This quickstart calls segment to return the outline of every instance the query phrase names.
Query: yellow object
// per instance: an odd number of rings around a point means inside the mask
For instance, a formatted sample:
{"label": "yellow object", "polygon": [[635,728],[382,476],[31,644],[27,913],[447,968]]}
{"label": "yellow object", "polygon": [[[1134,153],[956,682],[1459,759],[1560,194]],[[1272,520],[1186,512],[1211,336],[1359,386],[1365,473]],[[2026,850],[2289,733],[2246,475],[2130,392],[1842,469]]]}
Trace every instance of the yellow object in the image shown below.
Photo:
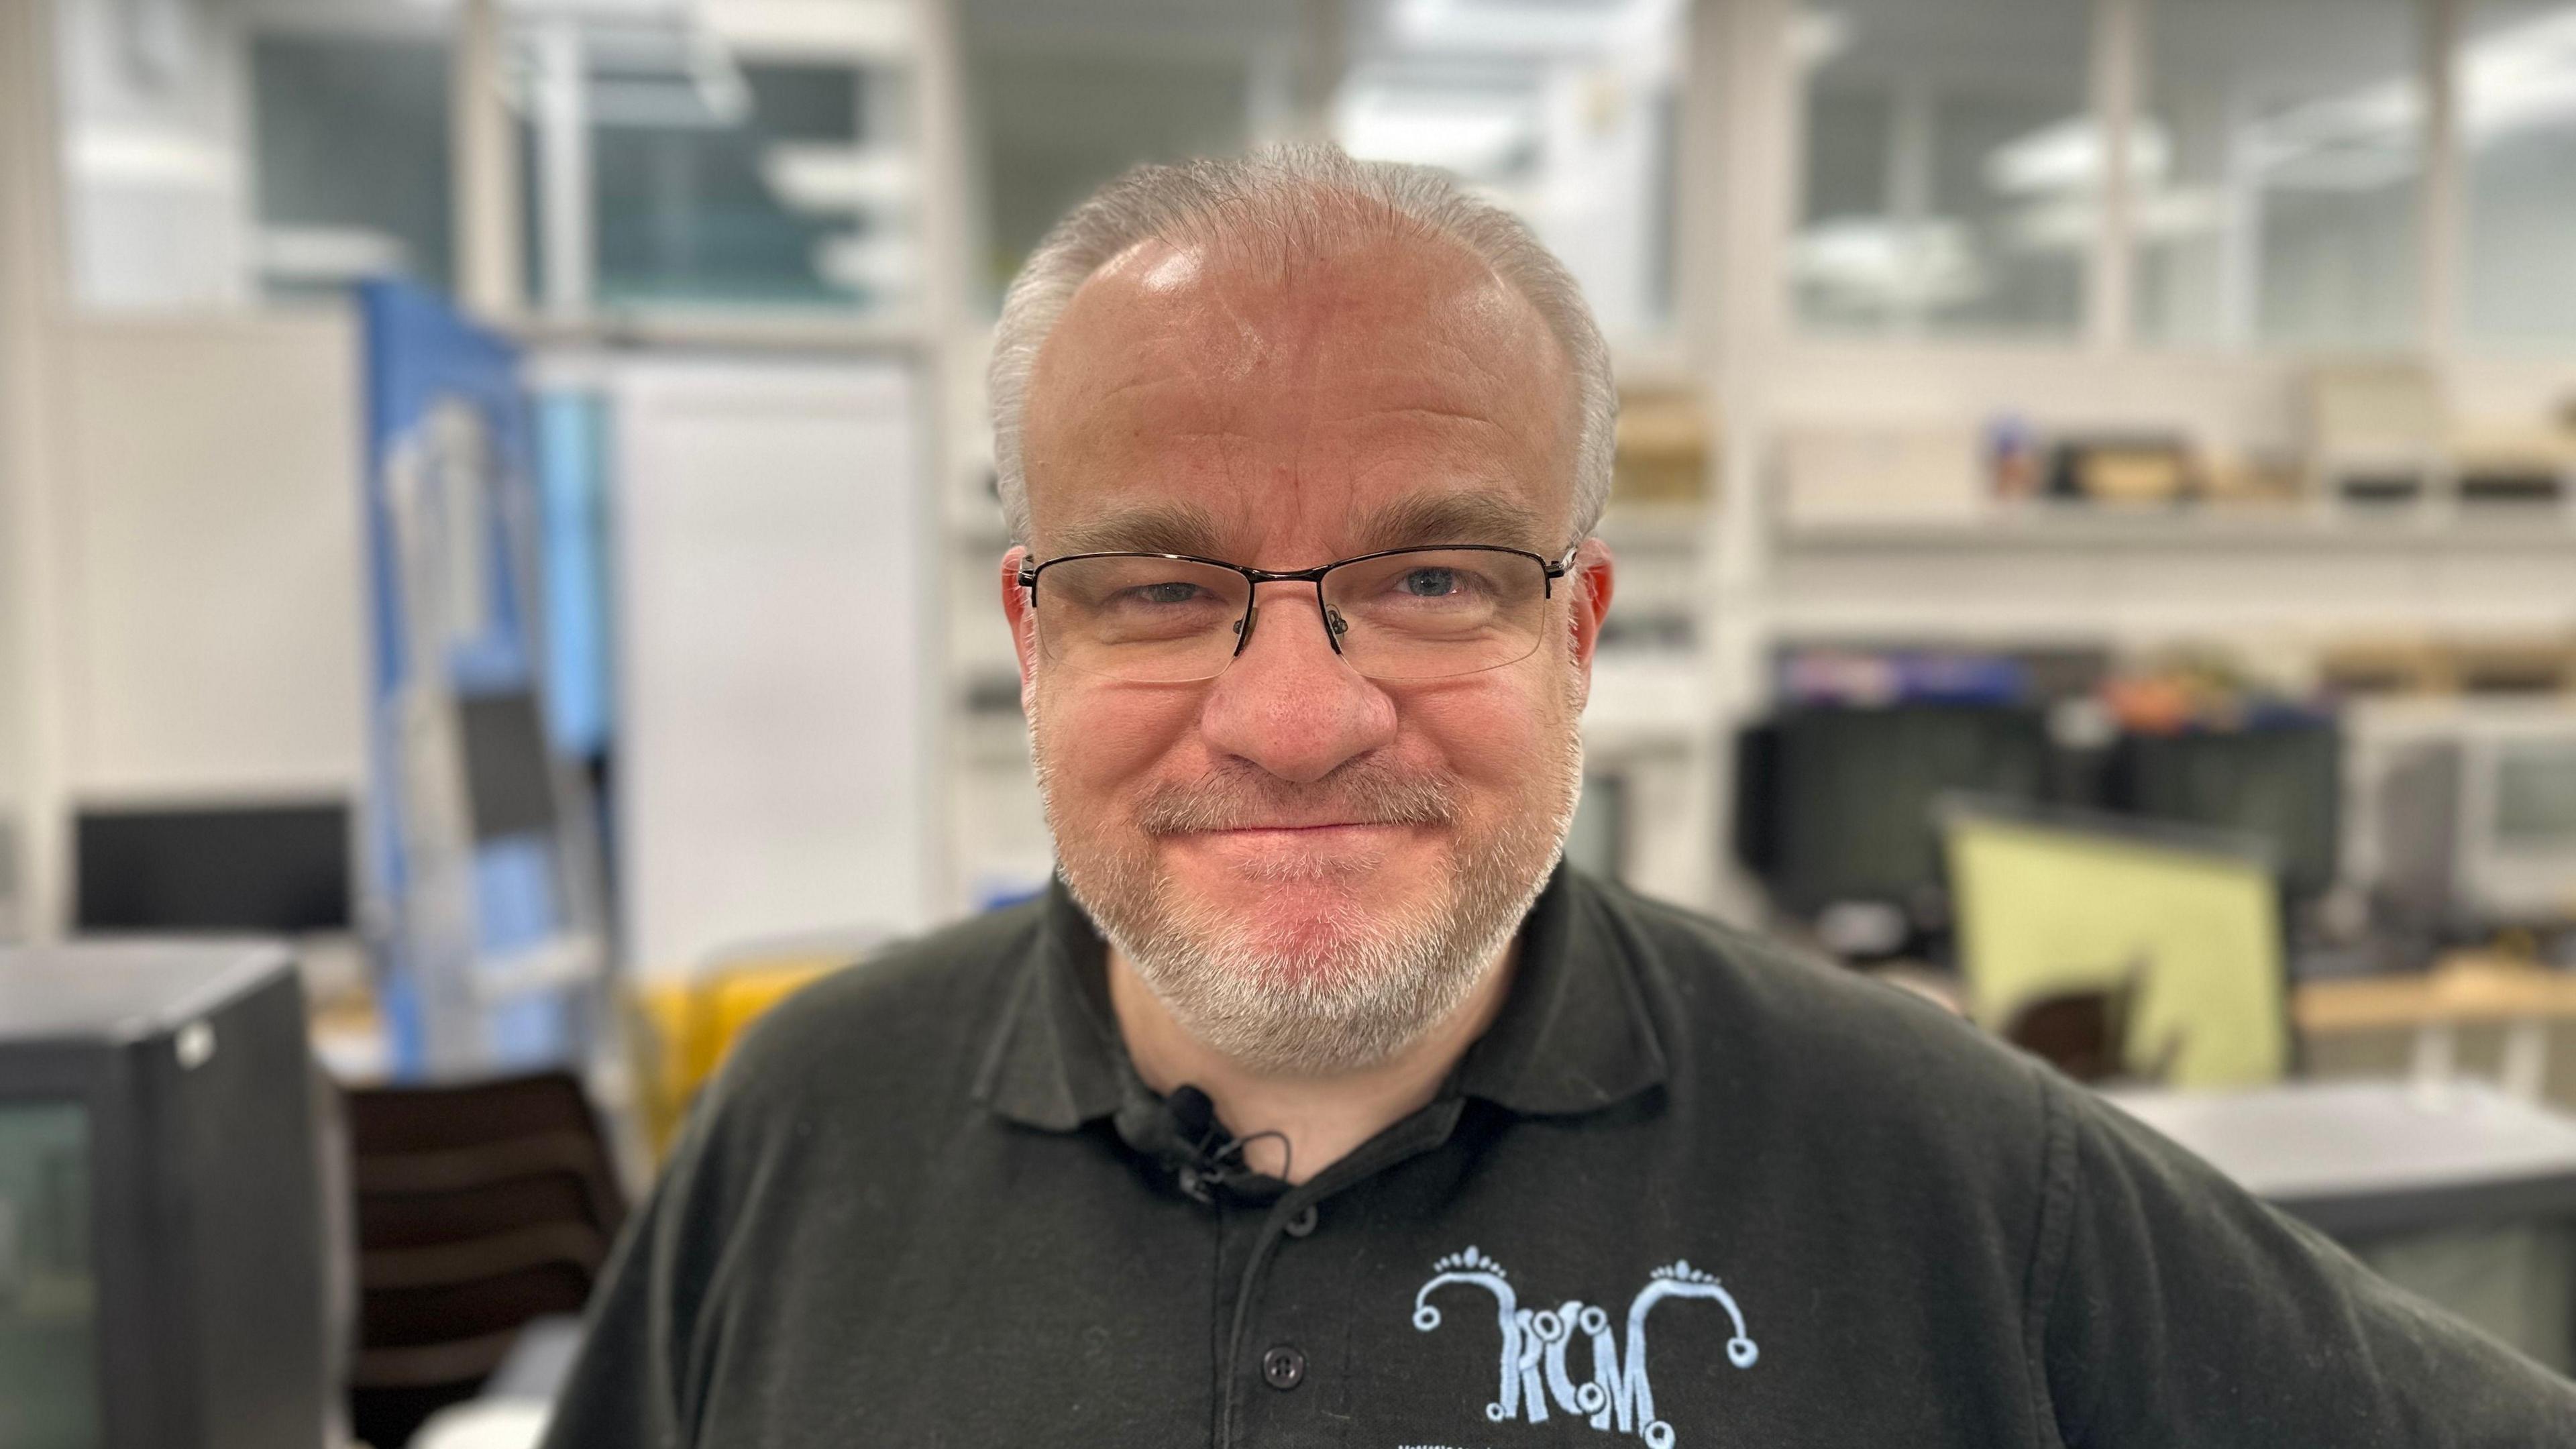
{"label": "yellow object", "polygon": [[2024,1003],[2053,994],[2113,989],[2134,971],[2141,977],[2131,1023],[2132,1058],[2174,1048],[2168,1084],[2195,1089],[2277,1081],[2287,1069],[2288,1038],[2283,929],[2274,874],[2255,857],[2167,842],[2161,838],[1963,811],[1946,821],[1945,840],[1958,924],[1960,954],[1978,1021],[1998,1030]]}
{"label": "yellow object", "polygon": [[2172,448],[2152,445],[2131,447],[2108,444],[2086,448],[2078,468],[2077,487],[2086,499],[2099,504],[2169,504],[2187,495],[2194,486],[2187,459]]}
{"label": "yellow object", "polygon": [[725,960],[702,977],[643,981],[633,992],[646,1124],[656,1156],[665,1151],[701,1087],[717,1071],[744,1031],[764,1013],[805,985],[850,963],[860,953],[852,949],[741,956]]}

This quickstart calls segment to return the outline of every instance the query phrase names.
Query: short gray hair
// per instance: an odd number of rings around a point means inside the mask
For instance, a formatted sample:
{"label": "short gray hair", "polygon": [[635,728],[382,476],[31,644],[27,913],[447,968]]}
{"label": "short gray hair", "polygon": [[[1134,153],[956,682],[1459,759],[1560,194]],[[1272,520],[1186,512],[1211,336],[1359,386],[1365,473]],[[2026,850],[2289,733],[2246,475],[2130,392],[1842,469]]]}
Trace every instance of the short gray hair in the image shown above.
{"label": "short gray hair", "polygon": [[1610,489],[1617,402],[1607,347],[1574,278],[1518,217],[1469,193],[1448,173],[1424,166],[1354,160],[1333,144],[1296,144],[1258,149],[1244,157],[1136,167],[1097,192],[1058,222],[1028,259],[1004,297],[989,372],[998,491],[1012,537],[1031,542],[1023,436],[1027,396],[1041,348],[1080,287],[1099,269],[1143,240],[1208,237],[1266,242],[1284,256],[1331,239],[1324,227],[1390,224],[1461,245],[1531,304],[1560,346],[1575,386],[1577,418],[1572,542],[1589,534],[1600,518]]}

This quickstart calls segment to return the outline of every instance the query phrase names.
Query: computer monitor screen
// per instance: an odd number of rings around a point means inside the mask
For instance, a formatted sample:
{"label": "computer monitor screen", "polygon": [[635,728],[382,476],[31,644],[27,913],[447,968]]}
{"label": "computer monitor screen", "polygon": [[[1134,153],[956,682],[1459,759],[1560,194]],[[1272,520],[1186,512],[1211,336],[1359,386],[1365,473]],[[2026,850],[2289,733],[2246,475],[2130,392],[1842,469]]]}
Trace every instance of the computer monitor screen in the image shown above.
{"label": "computer monitor screen", "polygon": [[2496,836],[2504,850],[2576,851],[2576,741],[2509,743],[2498,750]]}
{"label": "computer monitor screen", "polygon": [[2033,801],[2044,798],[2050,771],[2050,745],[2042,717],[2019,707],[1922,706],[1793,710],[1774,723],[1775,737],[1756,767],[1770,776],[1744,784],[1767,795],[1764,874],[1781,905],[1802,913],[1840,902],[1911,903],[1941,885],[1939,850],[1933,817],[1935,802],[1954,791]]}
{"label": "computer monitor screen", "polygon": [[1944,813],[1944,835],[1961,962],[1980,1019],[1999,1030],[2019,1007],[2044,996],[2115,988],[2137,973],[2127,1049],[2132,1065],[2166,1060],[2166,1081],[2182,1087],[2219,1087],[2277,1080],[2289,1064],[2284,935],[2278,885],[2259,849],[2235,849],[2066,817],[1961,808]]}
{"label": "computer monitor screen", "polygon": [[2285,884],[2296,896],[2313,897],[2333,887],[2337,876],[2342,788],[2341,732],[2331,721],[2316,721],[2247,729],[2131,737],[2123,741],[2115,774],[2114,805],[2153,818],[2247,833],[2261,838],[2275,855]]}
{"label": "computer monitor screen", "polygon": [[75,818],[76,920],[80,929],[95,931],[238,931],[283,934],[347,930],[352,920],[351,821],[345,802],[151,809],[83,809]]}
{"label": "computer monitor screen", "polygon": [[95,1449],[101,1443],[96,1288],[91,1266],[89,1126],[85,1109],[76,1103],[0,1101],[0,1445],[26,1449]]}

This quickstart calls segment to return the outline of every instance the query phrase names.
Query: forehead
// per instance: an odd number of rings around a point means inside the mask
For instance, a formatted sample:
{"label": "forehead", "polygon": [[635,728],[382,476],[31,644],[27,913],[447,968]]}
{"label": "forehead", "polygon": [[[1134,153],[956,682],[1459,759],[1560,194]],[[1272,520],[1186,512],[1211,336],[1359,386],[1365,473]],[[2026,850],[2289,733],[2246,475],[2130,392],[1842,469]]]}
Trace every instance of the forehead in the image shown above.
{"label": "forehead", "polygon": [[1285,260],[1234,255],[1202,244],[1140,243],[1080,287],[1042,349],[1031,381],[1022,443],[1036,543],[1046,552],[1073,551],[1059,543],[1147,547],[1102,536],[1126,518],[1151,515],[1166,545],[1178,519],[1203,536],[1192,550],[1394,546],[1389,532],[1440,526],[1529,534],[1444,540],[1510,542],[1554,553],[1572,502],[1572,386],[1558,346],[1533,306],[1462,247],[1435,238],[1392,237]]}

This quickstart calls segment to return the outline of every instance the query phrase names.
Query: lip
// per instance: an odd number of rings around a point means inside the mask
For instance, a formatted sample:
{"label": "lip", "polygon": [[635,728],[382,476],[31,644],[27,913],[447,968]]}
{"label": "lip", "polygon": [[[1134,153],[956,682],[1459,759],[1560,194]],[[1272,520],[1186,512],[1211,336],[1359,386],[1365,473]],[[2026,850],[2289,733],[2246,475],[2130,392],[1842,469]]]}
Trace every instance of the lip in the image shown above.
{"label": "lip", "polygon": [[1394,828],[1382,822],[1352,821],[1325,821],[1327,822],[1260,824],[1222,828],[1208,833],[1219,834],[1260,833],[1295,833],[1351,829]]}
{"label": "lip", "polygon": [[1332,822],[1243,826],[1195,832],[1183,837],[1216,842],[1261,843],[1321,843],[1345,839],[1354,840],[1406,832],[1415,828],[1408,825],[1377,822],[1340,821]]}

